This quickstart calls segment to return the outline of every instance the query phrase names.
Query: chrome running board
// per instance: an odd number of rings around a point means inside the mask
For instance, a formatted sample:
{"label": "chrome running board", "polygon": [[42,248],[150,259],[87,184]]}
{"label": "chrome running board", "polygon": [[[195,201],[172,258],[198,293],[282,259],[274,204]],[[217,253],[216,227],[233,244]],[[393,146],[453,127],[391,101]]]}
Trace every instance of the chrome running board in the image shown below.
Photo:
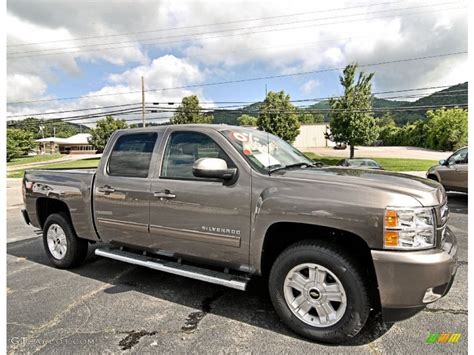
{"label": "chrome running board", "polygon": [[203,268],[188,265],[184,265],[176,262],[149,257],[117,249],[102,248],[94,250],[96,255],[145,267],[156,270],[207,282],[239,290],[245,291],[247,284],[250,279],[246,277],[227,273],[210,270]]}

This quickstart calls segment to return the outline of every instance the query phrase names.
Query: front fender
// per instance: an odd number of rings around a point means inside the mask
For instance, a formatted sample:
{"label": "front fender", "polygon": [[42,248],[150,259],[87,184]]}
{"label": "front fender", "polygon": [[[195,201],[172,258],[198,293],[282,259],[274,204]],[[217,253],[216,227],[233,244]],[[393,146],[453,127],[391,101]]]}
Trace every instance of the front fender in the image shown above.
{"label": "front fender", "polygon": [[[355,186],[344,184],[314,184],[308,187],[308,183],[295,181],[271,179],[273,187],[264,187],[265,182],[253,184],[253,211],[251,220],[252,224],[252,234],[250,254],[250,262],[257,272],[261,271],[261,261],[265,239],[268,230],[273,224],[281,222],[298,223],[335,229],[357,235],[364,240],[370,249],[381,249],[383,245],[383,219],[386,206],[395,205],[420,205],[414,198],[364,186]],[[261,187],[260,193],[256,193],[256,189]]]}

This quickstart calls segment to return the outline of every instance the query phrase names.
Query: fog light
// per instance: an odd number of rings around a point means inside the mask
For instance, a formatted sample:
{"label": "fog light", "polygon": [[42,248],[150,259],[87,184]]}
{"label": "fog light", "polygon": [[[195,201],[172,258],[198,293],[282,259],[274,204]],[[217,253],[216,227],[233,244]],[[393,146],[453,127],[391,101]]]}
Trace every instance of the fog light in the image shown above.
{"label": "fog light", "polygon": [[437,294],[433,292],[433,288],[428,288],[425,293],[423,300],[423,303],[430,303],[435,301],[442,297],[442,295],[441,294]]}

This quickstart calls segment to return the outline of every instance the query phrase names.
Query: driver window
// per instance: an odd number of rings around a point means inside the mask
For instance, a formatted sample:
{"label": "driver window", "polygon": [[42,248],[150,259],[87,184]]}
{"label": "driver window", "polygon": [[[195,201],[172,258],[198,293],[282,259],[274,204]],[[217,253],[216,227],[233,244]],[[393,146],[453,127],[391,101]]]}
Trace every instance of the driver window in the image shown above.
{"label": "driver window", "polygon": [[448,163],[449,165],[460,164],[465,164],[467,159],[468,149],[466,148],[467,149],[463,149],[455,153],[448,159]]}
{"label": "driver window", "polygon": [[224,151],[217,145],[212,138],[204,134],[196,132],[176,132],[171,135],[165,151],[161,174],[161,177],[180,179],[201,179],[194,176],[192,171],[192,167],[195,161],[201,158],[219,158],[226,161],[228,168],[235,168],[234,164]]}

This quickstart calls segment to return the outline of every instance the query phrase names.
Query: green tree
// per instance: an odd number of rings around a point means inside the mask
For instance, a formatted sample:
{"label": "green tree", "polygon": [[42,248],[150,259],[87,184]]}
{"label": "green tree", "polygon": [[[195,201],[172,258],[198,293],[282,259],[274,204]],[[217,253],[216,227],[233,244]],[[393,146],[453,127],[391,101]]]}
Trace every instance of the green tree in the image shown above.
{"label": "green tree", "polygon": [[468,114],[467,110],[459,108],[445,109],[447,108],[441,108],[434,111],[433,110],[427,111],[427,145],[429,148],[441,150],[455,150],[467,145],[468,139]]}
{"label": "green tree", "polygon": [[388,125],[381,127],[379,133],[379,138],[385,146],[395,146],[400,145],[400,133],[401,129],[395,125]]}
{"label": "green tree", "polygon": [[290,101],[290,97],[282,91],[277,93],[270,90],[261,106],[258,118],[258,127],[281,138],[287,142],[291,143],[295,140],[299,133],[300,124],[298,120],[297,109]]}
{"label": "green tree", "polygon": [[21,129],[9,128],[7,131],[7,161],[9,161],[13,158],[25,155],[36,146],[36,144],[31,133]]}
{"label": "green tree", "polygon": [[181,105],[177,109],[170,121],[171,124],[179,124],[202,123],[212,123],[213,119],[213,115],[206,115],[202,113],[202,109],[199,104],[199,98],[195,95],[183,97]]}
{"label": "green tree", "polygon": [[239,125],[244,126],[257,126],[258,120],[256,117],[245,114],[242,114],[238,119]]}
{"label": "green tree", "polygon": [[387,112],[382,116],[377,118],[376,119],[376,123],[378,127],[382,128],[386,126],[394,126],[396,125],[394,116],[391,113]]}
{"label": "green tree", "polygon": [[89,143],[93,145],[97,150],[98,152],[102,152],[105,148],[107,142],[110,137],[116,130],[123,129],[128,127],[126,121],[118,119],[114,119],[113,116],[105,116],[107,118],[96,121],[96,128],[90,130],[91,136],[89,139]]}
{"label": "green tree", "polygon": [[322,114],[311,112],[306,112],[303,110],[299,110],[298,117],[300,124],[311,124],[320,123],[324,122],[324,115]]}
{"label": "green tree", "polygon": [[333,98],[329,100],[331,108],[330,117],[331,117],[330,126],[331,133],[328,137],[335,142],[348,144],[350,147],[350,158],[354,158],[354,149],[355,145],[363,145],[370,144],[376,140],[378,136],[378,128],[372,113],[371,81],[373,77],[374,73],[366,74],[360,71],[357,81],[355,81],[355,76],[357,68],[357,64],[350,64],[343,69],[343,74],[340,78],[340,82],[344,89],[344,95],[338,98]]}
{"label": "green tree", "polygon": [[18,146],[14,140],[8,137],[7,136],[6,153],[6,161],[8,162],[15,158],[22,155],[21,154],[21,153],[18,147]]}

